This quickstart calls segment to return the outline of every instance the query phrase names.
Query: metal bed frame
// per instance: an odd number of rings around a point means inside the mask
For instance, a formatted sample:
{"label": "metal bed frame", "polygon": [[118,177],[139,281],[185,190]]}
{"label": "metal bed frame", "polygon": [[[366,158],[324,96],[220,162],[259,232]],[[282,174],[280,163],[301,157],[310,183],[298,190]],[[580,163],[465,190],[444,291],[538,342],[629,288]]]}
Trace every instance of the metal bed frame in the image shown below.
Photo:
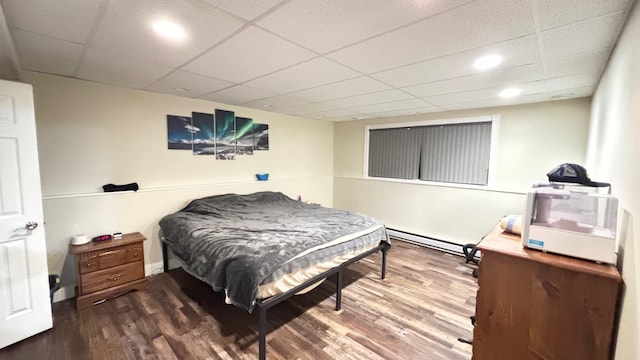
{"label": "metal bed frame", "polygon": [[[366,257],[379,251],[382,251],[382,256],[381,279],[385,279],[386,273],[386,258],[391,245],[386,242],[382,242],[377,246],[339,265],[320,274],[297,286],[283,293],[261,300],[256,300],[255,308],[259,311],[259,360],[266,360],[266,348],[267,322],[267,310],[317,282],[325,279],[334,274],[337,274],[336,289],[336,311],[341,310],[341,299],[343,283],[342,271],[352,264]],[[164,272],[169,271],[168,252],[168,245],[162,240],[162,248]]]}

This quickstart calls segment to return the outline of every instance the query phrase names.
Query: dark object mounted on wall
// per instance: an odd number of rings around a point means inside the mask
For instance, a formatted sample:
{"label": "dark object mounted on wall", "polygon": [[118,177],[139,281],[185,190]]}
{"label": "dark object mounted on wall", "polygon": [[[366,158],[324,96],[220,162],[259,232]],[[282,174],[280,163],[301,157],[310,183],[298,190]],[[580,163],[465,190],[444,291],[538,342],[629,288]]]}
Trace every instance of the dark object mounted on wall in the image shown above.
{"label": "dark object mounted on wall", "polygon": [[137,191],[139,188],[138,184],[134,182],[134,183],[127,184],[123,185],[119,185],[109,184],[103,185],[103,188],[104,192],[108,192],[127,191]]}

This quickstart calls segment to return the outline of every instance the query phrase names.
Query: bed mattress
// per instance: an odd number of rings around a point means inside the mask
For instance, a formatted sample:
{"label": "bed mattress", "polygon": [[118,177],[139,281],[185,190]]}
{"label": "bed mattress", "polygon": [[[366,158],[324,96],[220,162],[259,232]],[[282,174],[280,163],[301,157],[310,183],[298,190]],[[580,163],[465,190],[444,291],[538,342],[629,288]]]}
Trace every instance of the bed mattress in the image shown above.
{"label": "bed mattress", "polygon": [[289,289],[349,259],[389,240],[384,224],[370,217],[351,212],[302,203],[277,192],[262,192],[246,195],[230,194],[213,196],[192,201],[187,207],[162,219],[160,223],[163,234],[163,239],[183,264],[186,271],[211,285],[214,290],[226,292],[227,301],[251,312],[257,299],[267,297]]}

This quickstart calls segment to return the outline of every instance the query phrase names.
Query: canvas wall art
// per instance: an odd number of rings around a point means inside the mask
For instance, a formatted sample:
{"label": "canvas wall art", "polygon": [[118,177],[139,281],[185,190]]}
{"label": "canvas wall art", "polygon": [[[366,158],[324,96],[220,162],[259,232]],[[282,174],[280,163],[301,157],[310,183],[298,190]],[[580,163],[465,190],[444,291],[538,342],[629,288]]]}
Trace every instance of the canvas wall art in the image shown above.
{"label": "canvas wall art", "polygon": [[269,124],[262,124],[254,123],[253,137],[254,145],[254,150],[269,150]]}
{"label": "canvas wall art", "polygon": [[221,160],[234,160],[236,151],[236,139],[235,116],[234,112],[225,110],[215,109],[215,145],[216,159]]}
{"label": "canvas wall art", "polygon": [[193,112],[192,117],[193,151],[194,155],[215,155],[214,122],[214,115],[206,113]]}
{"label": "canvas wall art", "polygon": [[168,149],[177,150],[192,150],[192,139],[193,127],[191,123],[191,118],[182,116],[171,115],[167,115],[168,143]]}
{"label": "canvas wall art", "polygon": [[249,118],[240,117],[236,117],[236,155],[252,155],[254,146],[253,139],[253,119]]}

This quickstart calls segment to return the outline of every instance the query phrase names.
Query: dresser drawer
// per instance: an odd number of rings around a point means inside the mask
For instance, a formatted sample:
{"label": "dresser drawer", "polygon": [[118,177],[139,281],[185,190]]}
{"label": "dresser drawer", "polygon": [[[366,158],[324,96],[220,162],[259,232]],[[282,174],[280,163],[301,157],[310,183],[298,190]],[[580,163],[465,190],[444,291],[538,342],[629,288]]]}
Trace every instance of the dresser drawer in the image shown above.
{"label": "dresser drawer", "polygon": [[98,291],[139,279],[144,278],[144,266],[142,261],[139,261],[85,274],[81,276],[82,292],[87,293]]}

